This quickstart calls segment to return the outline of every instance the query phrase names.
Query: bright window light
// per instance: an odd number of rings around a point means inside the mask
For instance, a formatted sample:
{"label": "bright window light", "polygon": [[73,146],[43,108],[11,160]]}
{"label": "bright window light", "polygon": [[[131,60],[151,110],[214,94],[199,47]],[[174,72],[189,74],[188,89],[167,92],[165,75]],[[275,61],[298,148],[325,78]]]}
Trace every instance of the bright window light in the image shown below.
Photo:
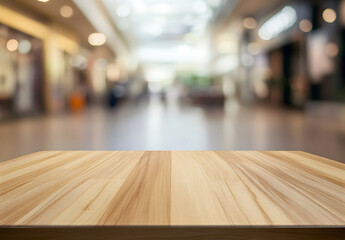
{"label": "bright window light", "polygon": [[214,69],[213,69],[215,74],[224,74],[228,72],[230,72],[234,70],[238,67],[239,63],[238,58],[236,54],[230,54],[223,57],[222,57],[215,62]]}
{"label": "bright window light", "polygon": [[208,9],[208,8],[205,2],[200,0],[195,2],[194,3],[193,7],[196,13],[205,13]]}
{"label": "bright window light", "polygon": [[173,5],[166,3],[157,3],[159,4],[154,4],[150,10],[152,13],[157,14],[163,14],[161,15],[167,14],[171,14],[175,13],[175,9],[174,9]]}
{"label": "bright window light", "polygon": [[127,5],[121,5],[117,8],[116,13],[119,17],[123,17],[124,18],[129,16],[131,12],[131,10],[129,6]]}
{"label": "bright window light", "polygon": [[155,83],[160,82],[164,82],[173,80],[174,76],[174,72],[170,69],[162,66],[157,65],[157,66],[146,67],[144,70],[145,77],[147,81],[152,83],[155,82]]}
{"label": "bright window light", "polygon": [[151,63],[156,63],[160,62],[169,63],[174,62],[178,63],[185,62],[194,62],[202,59],[201,57],[197,58],[198,50],[203,52],[203,49],[196,49],[192,47],[187,45],[182,44],[180,45],[173,45],[165,47],[152,46],[139,48],[138,51],[138,57],[139,61]]}

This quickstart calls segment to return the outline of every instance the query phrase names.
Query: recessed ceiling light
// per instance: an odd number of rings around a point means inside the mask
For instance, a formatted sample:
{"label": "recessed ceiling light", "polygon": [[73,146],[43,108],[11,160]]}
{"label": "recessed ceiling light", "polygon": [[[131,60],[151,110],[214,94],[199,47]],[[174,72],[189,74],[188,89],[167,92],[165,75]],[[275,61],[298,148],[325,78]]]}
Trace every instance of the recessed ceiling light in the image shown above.
{"label": "recessed ceiling light", "polygon": [[22,54],[28,54],[31,50],[32,49],[32,45],[30,41],[28,40],[22,40],[19,42],[18,51]]}
{"label": "recessed ceiling light", "polygon": [[246,18],[243,21],[243,26],[248,29],[255,29],[257,25],[257,23],[255,19],[250,17]]}
{"label": "recessed ceiling light", "polygon": [[49,2],[51,0],[37,0],[40,2]]}
{"label": "recessed ceiling light", "polygon": [[72,17],[74,12],[72,7],[68,6],[69,5],[65,5],[60,8],[60,12],[61,16],[65,17],[63,18],[68,18]]}
{"label": "recessed ceiling light", "polygon": [[18,42],[16,39],[10,39],[7,43],[7,49],[12,52],[17,50],[18,48],[19,43]]}
{"label": "recessed ceiling light", "polygon": [[304,19],[300,21],[299,26],[300,30],[303,32],[307,33],[311,31],[313,27],[312,23],[310,23],[312,22],[306,19]]}
{"label": "recessed ceiling light", "polygon": [[100,33],[93,33],[89,35],[88,40],[90,44],[91,45],[95,46],[99,46],[103,45],[106,41],[106,36],[104,34]]}
{"label": "recessed ceiling light", "polygon": [[326,8],[328,9],[325,9],[322,15],[324,20],[328,23],[332,23],[336,20],[337,16],[336,12],[332,9],[330,8]]}

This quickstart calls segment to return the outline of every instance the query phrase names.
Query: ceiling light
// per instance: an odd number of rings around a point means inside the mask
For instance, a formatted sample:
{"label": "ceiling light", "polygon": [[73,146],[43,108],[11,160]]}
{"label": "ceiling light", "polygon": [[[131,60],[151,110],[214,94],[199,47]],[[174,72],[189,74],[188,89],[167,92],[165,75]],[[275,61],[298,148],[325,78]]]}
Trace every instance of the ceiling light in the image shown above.
{"label": "ceiling light", "polygon": [[313,27],[312,23],[311,22],[311,21],[304,19],[305,20],[301,20],[299,24],[299,27],[301,31],[307,33],[311,31]]}
{"label": "ceiling light", "polygon": [[22,54],[26,54],[30,52],[32,48],[32,44],[31,43],[29,40],[22,40],[19,42],[18,51]]}
{"label": "ceiling light", "polygon": [[93,33],[89,35],[88,40],[90,44],[91,45],[96,46],[100,46],[102,45],[106,42],[106,38],[104,34],[100,33]]}
{"label": "ceiling light", "polygon": [[271,18],[260,28],[258,33],[261,39],[265,40],[269,40],[276,37],[281,33],[287,30],[294,25],[294,24],[297,20],[297,14],[294,8],[290,7],[291,6],[286,6],[278,13]]}
{"label": "ceiling light", "polygon": [[255,19],[250,17],[246,18],[243,21],[243,26],[248,29],[255,29],[257,25],[257,23]]}
{"label": "ceiling light", "polygon": [[40,2],[49,2],[51,0],[37,0]]}
{"label": "ceiling light", "polygon": [[120,5],[118,8],[117,6],[116,13],[119,17],[128,17],[130,15],[131,11],[130,7],[127,5]]}
{"label": "ceiling light", "polygon": [[61,16],[66,17],[64,18],[68,18],[72,17],[74,12],[72,7],[68,6],[69,5],[65,5],[60,8],[60,12]]}
{"label": "ceiling light", "polygon": [[10,39],[7,43],[7,49],[12,52],[17,50],[18,49],[18,45],[19,45],[17,40],[15,39]]}
{"label": "ceiling light", "polygon": [[337,16],[336,12],[332,9],[328,8],[329,9],[325,9],[322,15],[324,20],[328,23],[332,23],[336,20]]}

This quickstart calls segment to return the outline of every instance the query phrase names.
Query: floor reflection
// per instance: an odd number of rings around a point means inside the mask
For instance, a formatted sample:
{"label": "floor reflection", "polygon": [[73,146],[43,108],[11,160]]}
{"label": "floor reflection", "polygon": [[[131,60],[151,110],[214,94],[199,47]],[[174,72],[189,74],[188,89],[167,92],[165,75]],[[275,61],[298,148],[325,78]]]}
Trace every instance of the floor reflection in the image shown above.
{"label": "floor reflection", "polygon": [[0,124],[0,152],[0,162],[19,156],[41,150],[301,150],[340,161],[345,163],[345,125],[339,120],[328,118],[319,118],[294,110],[286,110],[263,107],[256,107],[232,106],[229,111],[225,111],[221,108],[204,108],[186,103],[182,104],[172,97],[167,97],[164,101],[158,95],[138,104],[126,102],[113,111],[97,107],[90,108],[85,113],[73,115],[49,116],[26,118]]}

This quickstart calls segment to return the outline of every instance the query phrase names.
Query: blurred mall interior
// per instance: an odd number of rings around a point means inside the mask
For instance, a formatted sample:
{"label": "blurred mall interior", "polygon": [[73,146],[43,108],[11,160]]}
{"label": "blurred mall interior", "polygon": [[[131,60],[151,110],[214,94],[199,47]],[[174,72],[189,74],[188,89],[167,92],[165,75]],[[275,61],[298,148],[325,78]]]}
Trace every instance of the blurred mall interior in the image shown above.
{"label": "blurred mall interior", "polygon": [[345,163],[345,0],[121,0],[0,0],[0,162],[40,150],[298,150],[305,151]]}

